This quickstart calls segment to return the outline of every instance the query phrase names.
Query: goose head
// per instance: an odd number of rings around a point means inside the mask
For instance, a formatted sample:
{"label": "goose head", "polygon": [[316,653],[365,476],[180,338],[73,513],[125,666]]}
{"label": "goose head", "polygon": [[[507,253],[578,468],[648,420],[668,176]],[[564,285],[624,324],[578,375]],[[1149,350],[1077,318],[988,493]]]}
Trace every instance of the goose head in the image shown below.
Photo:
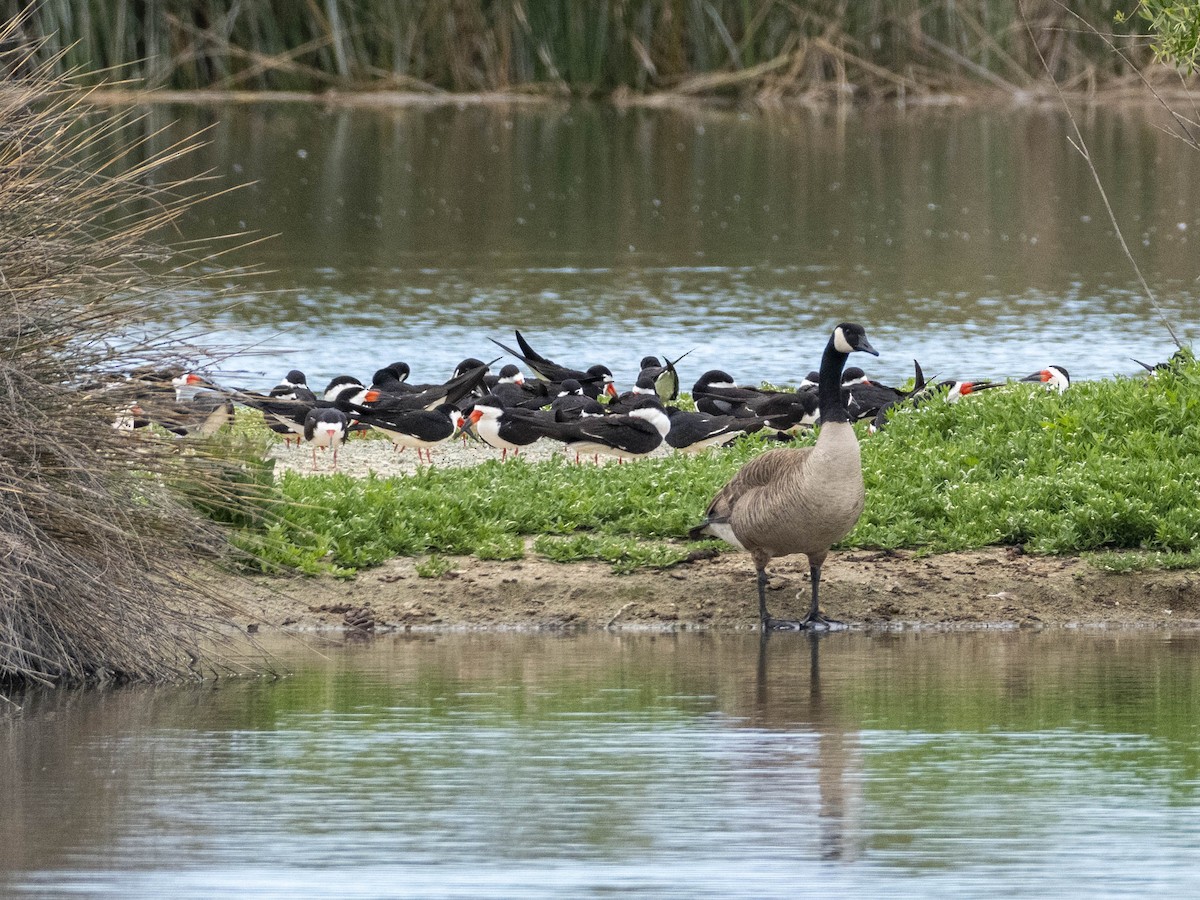
{"label": "goose head", "polygon": [[875,356],[880,355],[870,344],[866,337],[865,330],[862,326],[852,323],[843,323],[835,327],[832,337],[833,346],[838,352],[846,354],[857,351],[866,352]]}

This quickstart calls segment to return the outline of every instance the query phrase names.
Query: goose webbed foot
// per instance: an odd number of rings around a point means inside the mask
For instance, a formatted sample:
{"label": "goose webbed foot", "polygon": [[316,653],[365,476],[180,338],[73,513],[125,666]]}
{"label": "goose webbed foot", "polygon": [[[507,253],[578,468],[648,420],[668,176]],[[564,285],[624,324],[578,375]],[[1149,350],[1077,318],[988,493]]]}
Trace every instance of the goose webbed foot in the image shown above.
{"label": "goose webbed foot", "polygon": [[763,631],[796,631],[803,630],[808,627],[803,621],[790,619],[780,619],[769,617],[762,621]]}
{"label": "goose webbed foot", "polygon": [[801,622],[801,628],[805,629],[820,630],[839,630],[849,627],[842,621],[830,618],[818,611],[808,614]]}
{"label": "goose webbed foot", "polygon": [[798,620],[790,619],[780,619],[769,617],[762,621],[764,631],[780,631],[841,630],[849,627],[844,622],[826,617],[823,613],[817,612]]}

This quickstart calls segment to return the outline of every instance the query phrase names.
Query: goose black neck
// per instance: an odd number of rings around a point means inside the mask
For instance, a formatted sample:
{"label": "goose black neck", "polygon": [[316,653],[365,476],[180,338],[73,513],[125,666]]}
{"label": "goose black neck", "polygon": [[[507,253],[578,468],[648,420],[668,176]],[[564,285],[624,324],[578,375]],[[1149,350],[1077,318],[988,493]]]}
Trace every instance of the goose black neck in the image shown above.
{"label": "goose black neck", "polygon": [[821,423],[847,423],[851,420],[842,396],[841,382],[842,374],[848,355],[836,349],[832,336],[824,351],[819,372],[818,392]]}

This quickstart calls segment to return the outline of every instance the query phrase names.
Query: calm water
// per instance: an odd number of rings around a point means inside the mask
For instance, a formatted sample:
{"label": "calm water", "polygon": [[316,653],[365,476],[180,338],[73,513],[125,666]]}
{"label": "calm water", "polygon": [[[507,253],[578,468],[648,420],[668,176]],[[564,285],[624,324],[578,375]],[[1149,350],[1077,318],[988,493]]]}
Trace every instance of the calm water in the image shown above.
{"label": "calm water", "polygon": [[[146,128],[166,127],[159,144],[209,124],[209,145],[187,164],[217,176],[216,188],[249,182],[251,186],[213,200],[183,226],[185,239],[230,233],[275,237],[233,258],[262,272],[239,283],[244,303],[216,314],[205,296],[151,314],[176,326],[208,307],[215,340],[238,351],[224,364],[229,377],[266,385],[297,365],[317,384],[342,371],[363,376],[399,358],[412,364],[415,380],[441,380],[463,356],[495,357],[494,337],[511,344],[517,326],[549,357],[582,366],[607,361],[627,387],[643,354],[691,354],[682,368],[686,384],[714,365],[745,381],[794,382],[815,365],[832,323],[861,320],[882,355],[871,372],[888,380],[907,379],[915,356],[931,375],[1019,377],[1054,361],[1083,379],[1139,370],[1129,359],[1163,360],[1174,347],[1139,292],[1081,156],[1068,144],[1069,122],[1057,109],[1023,109],[748,113],[722,110],[624,110],[587,105],[334,109],[301,105],[154,107]],[[1200,294],[1200,155],[1158,129],[1145,111],[1100,109],[1082,113],[1081,125],[1128,240],[1167,311],[1190,339]]]}
{"label": "calm water", "polygon": [[1042,633],[774,636],[764,652],[753,634],[613,635],[456,634],[382,637],[368,644],[286,650],[295,674],[286,680],[27,696],[23,713],[0,720],[0,894],[11,896],[214,897],[544,896],[823,897],[1197,896],[1200,888],[1200,636],[1160,633],[1073,634]]}

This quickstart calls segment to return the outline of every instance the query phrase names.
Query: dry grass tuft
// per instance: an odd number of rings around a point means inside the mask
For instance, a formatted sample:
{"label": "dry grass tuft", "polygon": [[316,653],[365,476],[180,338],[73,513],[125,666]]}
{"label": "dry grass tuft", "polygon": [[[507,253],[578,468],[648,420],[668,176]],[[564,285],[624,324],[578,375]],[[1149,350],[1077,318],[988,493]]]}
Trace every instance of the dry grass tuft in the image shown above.
{"label": "dry grass tuft", "polygon": [[[219,603],[193,585],[188,574],[222,553],[226,542],[217,527],[195,513],[173,485],[207,480],[220,492],[221,467],[193,465],[205,456],[180,440],[113,428],[114,415],[140,388],[121,374],[139,366],[158,367],[180,348],[138,337],[140,311],[199,279],[200,259],[184,259],[154,238],[191,203],[180,184],[153,184],[149,176],[189,146],[176,146],[156,155],[146,150],[133,114],[86,116],[86,94],[54,73],[55,59],[38,62],[39,47],[0,52],[0,293],[0,654],[0,681],[11,684],[106,679],[163,680],[212,671],[208,649],[221,621]],[[13,47],[16,22],[0,28],[0,46]]]}

